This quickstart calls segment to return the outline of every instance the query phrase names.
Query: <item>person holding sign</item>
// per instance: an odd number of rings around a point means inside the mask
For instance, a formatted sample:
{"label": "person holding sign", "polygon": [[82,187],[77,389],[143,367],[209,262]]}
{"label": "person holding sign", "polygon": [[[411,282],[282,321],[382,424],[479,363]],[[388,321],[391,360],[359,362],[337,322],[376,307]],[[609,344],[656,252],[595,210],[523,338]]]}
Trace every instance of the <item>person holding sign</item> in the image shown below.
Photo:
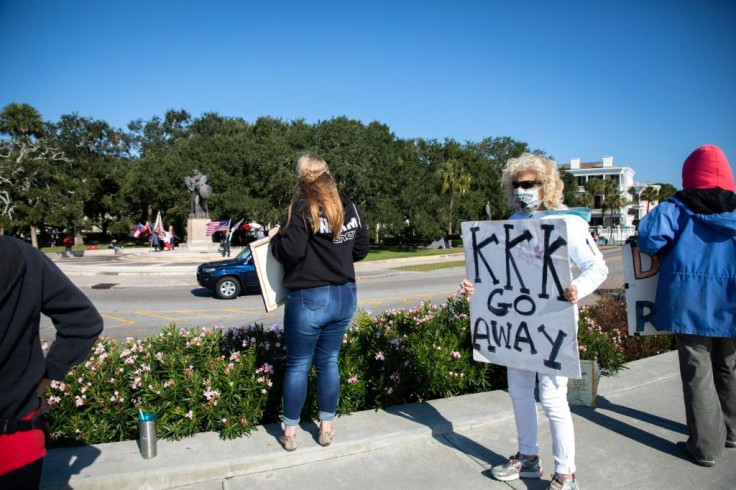
{"label": "person holding sign", "polygon": [[[507,370],[508,391],[513,405],[518,436],[518,451],[505,464],[493,467],[491,473],[497,480],[510,481],[520,478],[540,478],[544,473],[539,457],[537,408],[534,395],[535,379],[539,379],[539,398],[550,422],[555,470],[549,489],[557,490],[577,489],[574,432],[572,418],[567,400],[568,377],[509,366]],[[593,241],[585,217],[589,218],[589,210],[569,209],[562,204],[563,184],[554,161],[534,154],[526,153],[508,161],[502,175],[502,185],[509,200],[518,211],[509,220],[546,220],[555,218],[564,220],[567,233],[567,244],[570,260],[578,267],[580,274],[564,290],[563,299],[573,304],[594,291],[607,278],[608,270],[602,255]],[[467,295],[471,297],[475,290],[474,284],[465,279],[461,285]]]}
{"label": "person holding sign", "polygon": [[321,446],[328,446],[336,433],[331,425],[337,406],[340,386],[338,358],[344,335],[357,308],[354,262],[365,258],[369,250],[369,238],[357,208],[347,197],[340,195],[325,161],[316,155],[307,154],[299,158],[296,170],[298,179],[284,226],[269,229],[273,256],[284,265],[284,285],[288,290],[284,315],[287,361],[283,392],[283,415],[284,433],[279,439],[285,450],[296,450],[296,430],[307,393],[308,374],[314,358],[317,374],[317,391],[320,425],[318,442]]}
{"label": "person holding sign", "polygon": [[684,162],[682,170],[682,190],[658,205],[643,218],[639,225],[637,245],[645,253],[659,256],[659,278],[651,322],[657,329],[673,332],[676,337],[689,437],[684,446],[698,465],[713,466],[726,447],[736,447],[736,189],[730,165],[721,149],[713,145],[704,145],[693,151]]}

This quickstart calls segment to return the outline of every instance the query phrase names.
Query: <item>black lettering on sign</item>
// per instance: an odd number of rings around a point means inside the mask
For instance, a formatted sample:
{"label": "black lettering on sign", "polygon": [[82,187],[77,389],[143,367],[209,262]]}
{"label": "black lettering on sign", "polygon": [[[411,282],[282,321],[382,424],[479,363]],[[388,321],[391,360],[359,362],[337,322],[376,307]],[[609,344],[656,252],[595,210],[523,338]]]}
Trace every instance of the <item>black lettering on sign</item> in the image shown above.
{"label": "black lettering on sign", "polygon": [[525,343],[529,344],[530,349],[530,353],[533,355],[537,353],[537,351],[531,338],[526,322],[522,321],[519,326],[516,333],[514,345],[514,349],[520,352],[523,350],[519,345],[521,343]]}
{"label": "black lettering on sign", "polygon": [[471,227],[472,236],[472,246],[475,268],[475,274],[474,283],[480,283],[481,279],[479,273],[479,258],[480,258],[488,271],[491,277],[492,282],[494,285],[499,283],[499,281],[496,277],[486,259],[481,252],[481,249],[491,243],[499,244],[499,242],[495,234],[492,235],[481,242],[477,243],[476,233],[481,228],[477,227]]}
{"label": "black lettering on sign", "polygon": [[491,323],[493,335],[493,338],[497,346],[501,347],[503,343],[507,349],[510,349],[510,344],[511,336],[510,332],[511,328],[511,323],[507,322],[506,325],[506,330],[505,332],[503,326],[499,326],[495,320],[492,320]]}
{"label": "black lettering on sign", "polygon": [[497,316],[504,316],[508,314],[509,310],[512,305],[511,303],[504,303],[500,302],[496,304],[496,307],[492,302],[493,298],[498,294],[503,295],[504,289],[500,288],[492,290],[489,295],[487,303],[488,308],[490,312]]}
{"label": "black lettering on sign", "polygon": [[526,288],[511,251],[518,244],[525,240],[528,241],[532,239],[532,235],[529,230],[525,230],[518,236],[512,240],[510,237],[510,231],[515,228],[513,224],[504,224],[506,238],[505,243],[506,267],[506,285],[503,287],[507,290],[512,290],[511,281],[511,266],[513,266],[514,271],[521,287],[520,291],[525,294],[529,293],[529,289]]}
{"label": "black lettering on sign", "polygon": [[[472,339],[473,345],[474,350],[479,351],[481,350],[481,346],[478,342],[482,340],[486,340],[487,348],[490,352],[495,352],[495,347],[491,345],[490,340],[489,342],[490,336],[489,328],[487,323],[482,317],[476,320],[474,327]],[[480,330],[480,326],[484,327],[482,333]]]}
{"label": "black lettering on sign", "polygon": [[555,360],[559,353],[563,340],[567,335],[564,331],[560,330],[558,333],[557,338],[553,341],[551,337],[547,333],[544,325],[540,325],[537,330],[542,333],[552,345],[552,348],[550,354],[549,359],[544,360],[544,365],[552,369],[561,370],[561,363],[555,361]]}
{"label": "black lettering on sign", "polygon": [[568,243],[562,237],[558,237],[554,242],[550,244],[550,236],[555,227],[553,224],[542,224],[541,227],[544,231],[544,256],[542,282],[542,291],[539,295],[540,298],[548,299],[547,288],[547,273],[549,269],[558,291],[558,295],[557,299],[560,301],[566,301],[564,297],[564,292],[561,286],[560,281],[552,260],[552,254],[558,249]]}

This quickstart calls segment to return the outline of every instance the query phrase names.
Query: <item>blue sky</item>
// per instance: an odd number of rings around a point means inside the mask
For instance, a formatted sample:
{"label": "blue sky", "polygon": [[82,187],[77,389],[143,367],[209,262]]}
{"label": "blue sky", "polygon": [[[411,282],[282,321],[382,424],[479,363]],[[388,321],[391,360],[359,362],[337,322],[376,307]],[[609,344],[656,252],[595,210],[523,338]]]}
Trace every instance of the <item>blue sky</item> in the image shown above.
{"label": "blue sky", "polygon": [[585,163],[613,154],[615,164],[634,167],[638,182],[667,182],[679,188],[681,163],[694,148],[707,142],[721,146],[736,169],[736,1],[616,1],[273,1],[1,0],[0,5],[0,44],[4,50],[0,67],[0,108],[11,102],[30,103],[49,121],[74,112],[124,129],[131,120],[163,115],[167,109],[183,109],[197,117],[208,111],[252,121],[264,115],[289,121],[300,117],[310,124],[342,115],[366,123],[377,121],[386,124],[397,137],[478,142],[487,137],[508,136],[548,153],[561,163],[579,156]]}

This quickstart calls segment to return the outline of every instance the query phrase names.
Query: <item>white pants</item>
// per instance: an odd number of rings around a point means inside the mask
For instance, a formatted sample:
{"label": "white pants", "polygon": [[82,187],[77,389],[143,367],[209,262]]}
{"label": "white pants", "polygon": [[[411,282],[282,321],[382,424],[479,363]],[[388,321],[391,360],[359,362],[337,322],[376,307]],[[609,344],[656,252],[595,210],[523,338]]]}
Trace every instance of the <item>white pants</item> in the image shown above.
{"label": "white pants", "polygon": [[535,378],[539,377],[539,398],[548,419],[549,419],[556,473],[567,474],[575,473],[575,451],[574,430],[571,414],[567,400],[567,388],[568,378],[561,376],[553,376],[532,371],[508,368],[507,373],[508,387],[514,410],[519,446],[518,452],[527,455],[535,455],[539,454],[537,409],[534,396]]}

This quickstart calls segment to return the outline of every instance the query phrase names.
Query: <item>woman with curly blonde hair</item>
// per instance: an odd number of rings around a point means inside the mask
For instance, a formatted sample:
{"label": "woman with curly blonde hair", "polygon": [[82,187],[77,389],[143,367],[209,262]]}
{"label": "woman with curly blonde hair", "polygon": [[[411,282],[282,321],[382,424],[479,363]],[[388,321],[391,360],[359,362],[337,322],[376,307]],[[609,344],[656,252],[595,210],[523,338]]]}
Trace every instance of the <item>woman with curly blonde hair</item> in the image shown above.
{"label": "woman with curly blonde hair", "polygon": [[[508,390],[513,405],[518,437],[518,451],[505,463],[492,468],[491,473],[498,480],[509,481],[521,478],[542,478],[543,470],[539,457],[537,409],[534,394],[535,382],[538,378],[540,401],[550,422],[555,471],[549,486],[549,490],[576,490],[578,485],[575,475],[575,447],[573,423],[567,399],[567,377],[546,374],[508,366],[507,371]],[[570,259],[579,269],[580,273],[565,290],[564,295],[567,300],[574,304],[595,290],[607,278],[608,270],[601,254],[588,232],[589,210],[567,208],[562,202],[563,185],[555,161],[535,154],[526,153],[508,161],[502,175],[502,185],[509,201],[518,211],[508,219],[563,219],[566,225],[568,248]],[[474,291],[474,285],[466,279],[461,285],[469,297]]]}
{"label": "woman with curly blonde hair", "polygon": [[313,154],[305,154],[299,158],[296,169],[297,181],[284,226],[272,228],[269,232],[274,257],[283,264],[285,273],[283,283],[288,290],[284,314],[287,362],[283,391],[283,414],[284,434],[278,439],[286,450],[296,450],[296,429],[306,399],[308,376],[313,360],[317,371],[317,392],[320,425],[318,439],[320,445],[328,447],[335,435],[332,425],[338,401],[340,384],[338,358],[344,335],[355,313],[357,304],[354,263],[364,258],[369,250],[369,239],[361,217],[356,207],[347,197],[340,195],[325,160]]}
{"label": "woman with curly blonde hair", "polygon": [[556,163],[552,160],[534,154],[524,153],[520,157],[510,159],[502,175],[502,186],[507,195],[507,199],[519,209],[514,195],[515,189],[512,181],[523,172],[530,172],[535,175],[534,182],[539,183],[534,185],[541,191],[541,205],[548,210],[553,210],[562,208],[564,182],[560,178]]}

